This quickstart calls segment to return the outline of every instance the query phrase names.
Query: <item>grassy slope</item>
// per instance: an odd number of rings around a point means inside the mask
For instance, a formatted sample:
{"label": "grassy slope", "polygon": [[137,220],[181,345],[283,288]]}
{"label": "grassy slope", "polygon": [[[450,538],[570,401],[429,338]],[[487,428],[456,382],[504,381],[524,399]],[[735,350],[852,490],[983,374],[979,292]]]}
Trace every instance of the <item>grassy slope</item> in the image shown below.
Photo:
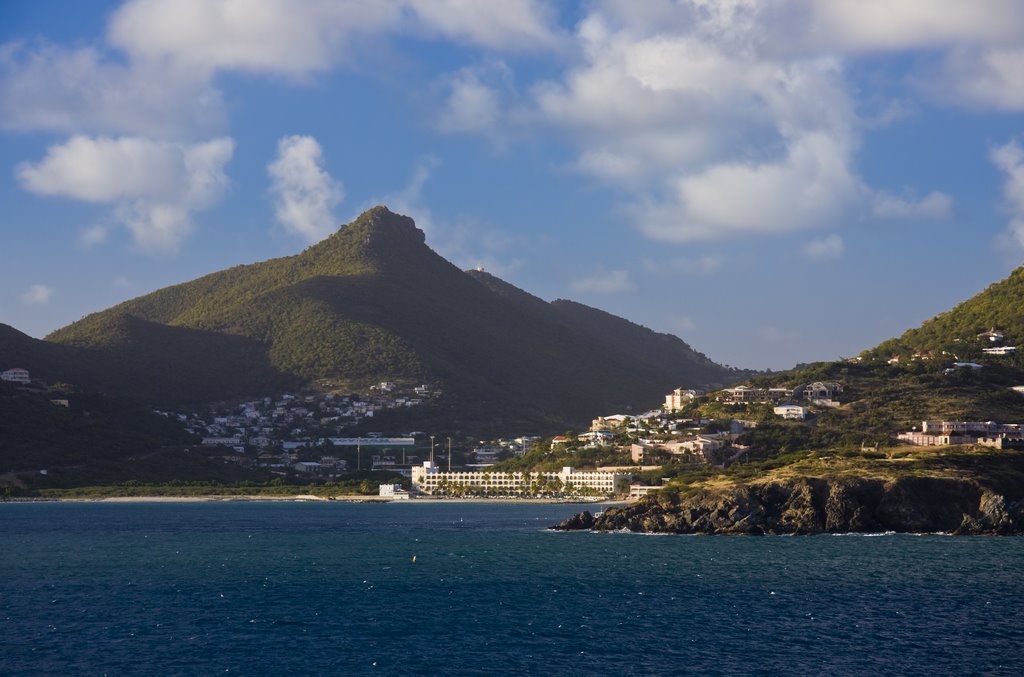
{"label": "grassy slope", "polygon": [[[325,378],[360,388],[380,380],[439,381],[468,420],[493,422],[494,418],[556,427],[588,420],[597,412],[655,407],[665,391],[691,378],[730,373],[690,350],[688,346],[629,323],[629,334],[609,341],[610,316],[602,317],[603,329],[578,317],[568,322],[540,300],[547,312],[539,313],[476,281],[431,251],[410,219],[376,208],[300,255],[230,269],[159,291],[90,316],[47,337],[65,347],[88,348],[109,360],[117,360],[129,374],[128,392],[175,401],[207,401],[271,391]],[[662,342],[670,347],[652,357],[649,346]]]}

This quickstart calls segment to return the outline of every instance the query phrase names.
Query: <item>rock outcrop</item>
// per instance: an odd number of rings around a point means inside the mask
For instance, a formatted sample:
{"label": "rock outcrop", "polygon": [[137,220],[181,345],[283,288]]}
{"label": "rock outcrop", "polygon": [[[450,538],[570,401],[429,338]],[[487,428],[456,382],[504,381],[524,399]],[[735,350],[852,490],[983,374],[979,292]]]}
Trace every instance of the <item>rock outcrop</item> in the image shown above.
{"label": "rock outcrop", "polygon": [[726,489],[707,489],[688,494],[666,493],[652,496],[633,504],[610,508],[596,515],[585,512],[569,518],[554,528],[564,530],[627,531],[651,533],[696,534],[801,534],[867,532],[893,532],[972,534],[1024,534],[1024,497],[1003,495],[973,480],[916,477],[886,480],[855,478],[817,479],[806,478],[760,484],[742,484]]}

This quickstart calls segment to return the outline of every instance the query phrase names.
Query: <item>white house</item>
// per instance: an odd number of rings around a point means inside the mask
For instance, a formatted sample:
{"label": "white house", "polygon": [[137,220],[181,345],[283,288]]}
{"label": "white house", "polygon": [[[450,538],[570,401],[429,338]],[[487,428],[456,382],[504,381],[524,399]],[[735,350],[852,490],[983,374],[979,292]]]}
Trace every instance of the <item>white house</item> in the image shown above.
{"label": "white house", "polygon": [[777,415],[788,420],[802,420],[806,417],[807,409],[803,406],[791,404],[784,404],[774,407],[773,411]]}
{"label": "white house", "polygon": [[408,500],[410,497],[410,493],[402,488],[402,484],[379,484],[379,496],[395,500]]}
{"label": "white house", "polygon": [[1003,333],[999,331],[994,329],[990,329],[989,331],[978,334],[978,338],[983,340],[987,340],[994,343],[1002,341],[1004,337]]}

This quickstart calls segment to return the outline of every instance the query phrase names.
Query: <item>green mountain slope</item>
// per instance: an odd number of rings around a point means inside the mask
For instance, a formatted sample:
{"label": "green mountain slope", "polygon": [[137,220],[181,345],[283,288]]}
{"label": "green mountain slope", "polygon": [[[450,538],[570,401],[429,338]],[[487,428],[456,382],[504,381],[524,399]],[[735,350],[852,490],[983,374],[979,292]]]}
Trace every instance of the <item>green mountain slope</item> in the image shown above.
{"label": "green mountain slope", "polygon": [[1024,266],[1012,272],[1006,279],[993,284],[974,297],[906,332],[901,337],[884,342],[865,355],[872,358],[887,358],[894,355],[908,356],[915,352],[947,350],[963,359],[981,354],[981,348],[990,345],[984,340],[979,340],[978,334],[995,328],[1005,335],[1006,345],[1016,345],[1024,340]]}
{"label": "green mountain slope", "polygon": [[566,302],[550,305],[504,283],[482,284],[433,252],[412,220],[378,206],[299,255],[233,268],[160,290],[89,316],[48,336],[45,344],[81,354],[110,371],[84,380],[107,391],[163,403],[205,402],[326,382],[358,389],[382,380],[439,382],[454,416],[500,428],[507,424],[553,427],[582,423],[597,413],[657,406],[666,391],[682,384],[737,380],[738,374],[712,363],[675,338],[661,335],[598,311]]}
{"label": "green mountain slope", "polygon": [[622,354],[628,354],[636,361],[658,371],[686,375],[675,386],[695,387],[711,383],[734,382],[754,375],[751,371],[725,369],[691,347],[677,336],[656,332],[607,312],[569,300],[558,299],[549,303],[483,271],[473,270],[466,272],[496,293],[509,300],[534,317],[562,325],[576,333],[584,335],[605,349]]}

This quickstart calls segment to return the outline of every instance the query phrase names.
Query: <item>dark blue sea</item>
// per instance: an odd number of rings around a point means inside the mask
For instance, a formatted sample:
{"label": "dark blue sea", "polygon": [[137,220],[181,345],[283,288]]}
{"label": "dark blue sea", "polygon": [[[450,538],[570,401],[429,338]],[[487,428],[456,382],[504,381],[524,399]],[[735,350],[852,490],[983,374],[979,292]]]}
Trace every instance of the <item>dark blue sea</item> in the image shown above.
{"label": "dark blue sea", "polygon": [[4,675],[182,675],[377,674],[381,675],[608,674],[1024,674],[1024,538],[928,536],[689,537],[550,532],[545,528],[581,508],[567,505],[434,503],[387,504],[231,502],[227,503],[61,503],[0,505],[0,672]]}

